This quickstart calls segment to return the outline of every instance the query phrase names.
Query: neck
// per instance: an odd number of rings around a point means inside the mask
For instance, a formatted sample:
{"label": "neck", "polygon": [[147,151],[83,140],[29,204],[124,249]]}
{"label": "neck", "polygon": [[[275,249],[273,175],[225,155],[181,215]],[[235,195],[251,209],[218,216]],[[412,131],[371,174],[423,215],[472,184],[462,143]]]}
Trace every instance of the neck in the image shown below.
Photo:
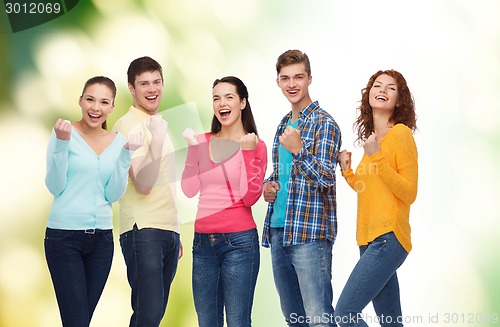
{"label": "neck", "polygon": [[82,120],[79,121],[75,122],[74,123],[75,127],[79,129],[78,130],[87,135],[96,135],[101,134],[104,130],[101,126],[93,128],[88,125]]}
{"label": "neck", "polygon": [[143,113],[147,113],[149,115],[156,115],[158,112],[158,108],[157,108],[153,111],[149,111],[142,107],[135,101],[134,100],[133,105],[134,107],[139,110],[145,112]]}
{"label": "neck", "polygon": [[220,138],[238,140],[238,142],[240,138],[246,134],[246,133],[241,122],[237,123],[230,126],[222,126],[220,131],[215,135]]}
{"label": "neck", "polygon": [[292,115],[291,122],[293,123],[299,118],[299,114],[301,110],[302,110],[310,104],[313,102],[309,96],[305,96],[301,101],[292,104]]}
{"label": "neck", "polygon": [[375,133],[380,140],[388,131],[393,125],[392,121],[390,123],[390,118],[392,114],[392,111],[388,111],[386,110],[382,111],[374,109],[373,110],[373,115],[374,129]]}

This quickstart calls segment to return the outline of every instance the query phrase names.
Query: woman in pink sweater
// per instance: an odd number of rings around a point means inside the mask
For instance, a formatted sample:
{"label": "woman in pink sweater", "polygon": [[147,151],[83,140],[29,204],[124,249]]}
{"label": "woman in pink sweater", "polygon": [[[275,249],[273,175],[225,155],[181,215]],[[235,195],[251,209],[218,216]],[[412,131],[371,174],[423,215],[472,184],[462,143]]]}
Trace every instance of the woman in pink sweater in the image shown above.
{"label": "woman in pink sweater", "polygon": [[247,88],[239,78],[229,76],[215,81],[213,85],[213,116],[211,132],[198,135],[191,129],[185,129],[183,136],[188,144],[188,152],[181,182],[182,190],[186,196],[192,197],[199,193],[198,208],[194,227],[195,231],[193,243],[193,272],[192,281],[194,300],[200,327],[224,326],[224,308],[228,326],[251,326],[251,311],[260,258],[258,236],[251,209],[262,193],[262,185],[267,163],[267,151],[264,142],[258,138],[257,131],[248,98]]}
{"label": "woman in pink sweater", "polygon": [[342,173],[348,183],[358,193],[358,211],[356,236],[361,256],[350,276],[339,298],[335,313],[336,322],[341,326],[368,326],[363,319],[362,310],[372,301],[381,326],[403,326],[403,318],[401,309],[399,287],[396,271],[404,261],[411,249],[409,216],[410,206],[417,196],[418,165],[417,150],[412,133],[416,128],[416,118],[413,98],[403,76],[394,70],[376,72],[369,80],[367,86],[363,89],[359,115],[355,123],[359,143],[363,145],[364,155],[355,172],[351,169],[351,153],[344,150],[338,155]]}

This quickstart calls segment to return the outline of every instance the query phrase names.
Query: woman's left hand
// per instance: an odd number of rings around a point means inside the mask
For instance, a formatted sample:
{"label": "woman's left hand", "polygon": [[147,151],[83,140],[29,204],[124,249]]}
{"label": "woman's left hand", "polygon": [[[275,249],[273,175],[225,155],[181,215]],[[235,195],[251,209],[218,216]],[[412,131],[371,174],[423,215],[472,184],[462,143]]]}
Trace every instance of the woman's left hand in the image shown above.
{"label": "woman's left hand", "polygon": [[380,152],[380,144],[375,133],[372,133],[364,143],[363,146],[365,152],[367,156],[370,156],[375,153]]}
{"label": "woman's left hand", "polygon": [[249,133],[240,138],[240,146],[241,150],[255,150],[258,144],[259,139],[255,133]]}
{"label": "woman's left hand", "polygon": [[133,134],[129,136],[128,141],[124,146],[125,149],[127,150],[134,151],[143,146],[144,142],[144,136],[142,132],[138,132],[140,133]]}

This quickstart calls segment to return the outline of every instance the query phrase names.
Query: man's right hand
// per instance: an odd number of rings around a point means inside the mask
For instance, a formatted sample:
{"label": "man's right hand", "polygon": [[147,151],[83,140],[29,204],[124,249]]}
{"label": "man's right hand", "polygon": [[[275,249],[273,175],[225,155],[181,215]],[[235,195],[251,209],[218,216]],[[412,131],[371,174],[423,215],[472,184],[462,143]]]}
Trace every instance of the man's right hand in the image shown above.
{"label": "man's right hand", "polygon": [[276,198],[277,191],[279,190],[279,184],[273,181],[272,182],[268,182],[264,183],[263,192],[264,200],[267,202],[273,203]]}

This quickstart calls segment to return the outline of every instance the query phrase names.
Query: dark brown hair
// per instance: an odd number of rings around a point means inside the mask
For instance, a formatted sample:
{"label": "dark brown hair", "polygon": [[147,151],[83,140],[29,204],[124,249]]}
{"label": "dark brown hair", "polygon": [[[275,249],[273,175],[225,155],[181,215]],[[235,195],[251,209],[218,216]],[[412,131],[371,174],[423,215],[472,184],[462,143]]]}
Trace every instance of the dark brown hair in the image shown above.
{"label": "dark brown hair", "polygon": [[151,72],[158,71],[163,81],[163,76],[162,69],[161,65],[156,61],[148,56],[144,56],[136,59],[131,62],[127,71],[127,75],[128,83],[134,87],[135,87],[134,83],[137,76],[145,72]]}
{"label": "dark brown hair", "polygon": [[[243,82],[239,78],[232,76],[227,76],[220,79],[216,79],[213,84],[212,88],[214,88],[217,84],[222,83],[228,83],[235,86],[238,95],[241,100],[246,99],[246,105],[241,114],[241,118],[244,130],[248,133],[254,133],[258,135],[257,129],[251,109],[250,103],[248,98],[249,96],[247,88]],[[221,129],[221,124],[214,114],[212,121],[211,128],[211,133],[214,134],[218,133]]]}
{"label": "dark brown hair", "polygon": [[[114,105],[114,100],[116,96],[117,90],[115,84],[110,78],[102,76],[95,76],[86,81],[83,88],[81,97],[83,95],[88,87],[95,84],[100,84],[105,86],[109,88],[112,92],[113,98],[112,97],[112,102]],[[102,124],[102,128],[106,130],[107,128],[107,123],[105,120]]]}

